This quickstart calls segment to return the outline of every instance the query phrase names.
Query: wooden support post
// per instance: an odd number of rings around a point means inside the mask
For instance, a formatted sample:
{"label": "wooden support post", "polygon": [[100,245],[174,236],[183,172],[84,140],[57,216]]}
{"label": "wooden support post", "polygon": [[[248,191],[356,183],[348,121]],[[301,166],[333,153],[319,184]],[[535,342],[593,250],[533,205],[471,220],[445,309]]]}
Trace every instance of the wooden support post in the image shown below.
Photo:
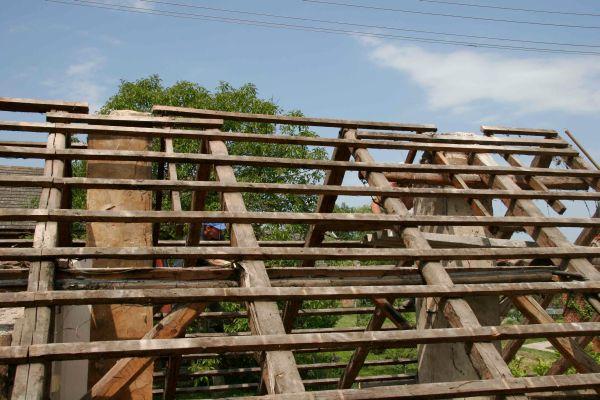
{"label": "wooden support post", "polygon": [[[202,223],[189,223],[189,231],[186,240],[186,246],[197,246],[201,238]],[[192,193],[191,208],[192,211],[200,211],[204,210],[206,201],[207,191],[196,190]],[[199,164],[197,167],[195,181],[209,181],[212,167],[213,166],[205,164]],[[187,267],[192,267],[196,265],[197,259],[192,258],[184,260],[184,264]],[[205,154],[207,153],[207,141],[201,139],[200,146],[200,153]]]}
{"label": "wooden support post", "polygon": [[[152,306],[124,305],[93,305],[90,333],[90,340],[140,339],[152,328],[153,322]],[[153,240],[151,223],[127,223],[93,222],[87,224],[87,246],[113,247],[118,246],[149,246]],[[137,190],[119,190],[89,189],[87,193],[87,209],[92,210],[152,210],[152,192]],[[89,160],[87,167],[88,177],[97,178],[145,179],[151,178],[151,166],[150,162],[131,161],[113,162]],[[149,138],[123,136],[89,135],[87,148],[101,150],[147,150],[150,144]],[[150,363],[123,392],[119,399],[152,399],[152,363]],[[114,359],[103,359],[90,361],[88,384],[92,388],[118,361]],[[126,266],[130,268],[152,267],[152,261],[148,260],[130,261],[116,260],[94,260],[92,265],[95,269],[101,267],[114,268]],[[110,115],[138,116],[143,114],[131,111],[116,111]]]}
{"label": "wooden support post", "polygon": [[[158,189],[154,194],[153,205],[153,209],[156,211],[162,211],[163,191]],[[160,222],[155,222],[152,226],[152,242],[155,247],[158,243],[160,234]],[[157,180],[164,180],[165,176],[165,168],[167,163],[160,161],[157,164]],[[165,152],[165,139],[161,138],[160,141],[160,152]]]}
{"label": "wooden support post", "polygon": [[[261,387],[271,394],[304,392],[304,388],[292,351],[267,351],[262,356],[262,362]],[[246,303],[249,317],[249,324],[253,335],[266,335],[285,334],[283,323],[276,303],[267,301],[255,301]],[[240,283],[241,287],[271,287],[264,263],[260,261],[247,261],[242,264],[243,270]],[[232,223],[230,232],[232,246],[247,247],[260,247],[251,224]],[[224,206],[227,211],[238,212],[246,212],[246,207],[241,193],[223,193]],[[215,167],[217,179],[224,183],[236,183],[237,179],[231,166],[220,165]],[[207,150],[214,155],[228,155],[228,151],[223,141],[209,141]]]}
{"label": "wooden support post", "polygon": [[[419,382],[429,382],[452,381],[478,378],[478,373],[471,362],[469,355],[461,343],[453,344],[426,344],[418,347],[419,353]],[[492,205],[490,199],[484,202],[477,199],[421,198],[415,200],[414,215],[434,215],[441,219],[454,216],[469,216],[473,215],[487,217],[492,216]],[[450,326],[444,314],[444,302],[434,298],[426,298],[416,300],[417,320],[417,329],[445,328]],[[480,324],[484,325],[500,325],[499,296],[471,297],[467,296],[463,299],[468,303]],[[420,228],[425,232],[445,233],[464,237],[477,236],[491,237],[488,227],[454,226],[450,227],[431,226]],[[447,166],[454,165],[470,165],[470,154],[438,151],[432,157],[434,163]],[[441,264],[446,267],[464,268],[466,273],[473,268],[489,268],[491,272],[494,267],[494,261],[476,260],[466,260],[456,262],[444,260]],[[469,189],[461,174],[448,175],[453,186],[459,189]],[[465,138],[473,136],[466,133],[439,136],[453,138]],[[500,351],[500,342],[495,342],[496,349]],[[441,358],[447,362],[440,363]]]}
{"label": "wooden support post", "polygon": [[[176,190],[172,190],[171,193],[172,207],[173,211],[182,211],[180,192]],[[169,180],[175,181],[178,180],[176,164],[174,163],[168,163],[168,174]],[[174,154],[173,139],[171,138],[165,138],[165,152],[168,154]]]}
{"label": "wooden support post", "polygon": [[[49,342],[51,337],[52,317],[52,309],[49,307],[25,308],[23,319],[17,324],[13,334],[12,345],[18,345],[44,344]],[[11,399],[16,400],[40,400],[48,397],[49,373],[49,364],[36,363],[20,365],[16,370]],[[43,261],[30,264],[27,291],[38,291],[53,290],[55,262]],[[40,248],[55,247],[58,243],[58,224],[54,222],[41,222],[36,224],[33,247]],[[62,194],[59,188],[44,188],[41,193],[38,208],[43,209],[52,209],[60,207]],[[60,160],[46,160],[44,170],[44,176],[60,177],[64,175],[64,162]],[[47,150],[52,151],[66,148],[66,135],[61,133],[52,133],[48,135]]]}
{"label": "wooden support post", "polygon": [[182,357],[178,355],[174,355],[169,357],[167,363],[164,383],[163,400],[171,400],[175,399],[176,392],[178,379],[179,374],[182,360]]}
{"label": "wooden support post", "polygon": [[[512,376],[508,367],[495,346],[491,343],[474,343],[468,350],[473,365],[481,377],[488,378],[507,378]],[[445,313],[452,327],[477,327],[481,326],[469,304],[464,299],[448,299],[445,306]],[[423,277],[428,284],[438,284],[453,285],[451,278],[439,262],[424,262],[419,265]],[[417,228],[406,228],[401,232],[407,248],[432,249]],[[384,207],[389,214],[396,214],[400,216],[409,215],[406,207],[400,200],[392,198],[385,198],[383,203]],[[368,184],[376,187],[392,187],[383,173],[373,172],[368,174]],[[365,162],[374,162],[368,150],[361,148],[356,148],[353,153],[355,160]],[[345,138],[356,139],[355,135],[346,132]],[[345,373],[353,369],[355,365],[349,364]]]}
{"label": "wooden support post", "polygon": [[[302,305],[302,301],[295,301],[293,300],[286,303],[283,314],[283,322],[286,333],[292,330],[294,322]],[[310,225],[307,234],[304,247],[309,248],[318,246],[324,241],[325,230],[323,226]],[[317,213],[329,213],[333,212],[338,195],[332,195],[320,195],[318,199],[316,210]],[[337,186],[342,184],[345,174],[345,169],[332,169],[327,172],[323,185],[330,185]],[[347,146],[339,146],[334,148],[332,156],[332,161],[348,161],[351,155],[350,150]],[[314,267],[314,260],[306,260],[302,262],[302,267]],[[339,134],[341,138],[347,130],[342,128]],[[355,134],[357,130],[351,130]]]}

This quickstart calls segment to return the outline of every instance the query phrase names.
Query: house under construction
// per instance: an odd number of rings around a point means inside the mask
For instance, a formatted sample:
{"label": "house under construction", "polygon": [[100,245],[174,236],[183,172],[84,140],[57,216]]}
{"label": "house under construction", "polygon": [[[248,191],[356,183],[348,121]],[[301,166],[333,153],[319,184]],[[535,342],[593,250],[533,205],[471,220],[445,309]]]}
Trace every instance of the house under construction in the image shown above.
{"label": "house under construction", "polygon": [[[600,367],[590,346],[600,332],[600,272],[595,262],[600,252],[593,242],[600,226],[599,211],[589,218],[571,217],[568,208],[600,200],[600,172],[555,130],[481,126],[481,133],[438,134],[434,125],[251,114],[155,105],[151,113],[116,111],[108,115],[90,114],[85,103],[0,98],[0,111],[16,111],[15,120],[28,113],[44,114],[44,122],[0,121],[0,130],[37,133],[47,141],[0,142],[1,157],[40,160],[44,163],[43,175],[0,175],[2,190],[27,187],[42,190],[37,208],[0,208],[1,223],[34,222],[34,235],[1,239],[0,308],[24,310],[0,348],[0,358],[11,399],[117,399],[255,397],[276,400],[491,398],[548,399],[599,398]],[[228,154],[227,142],[245,142],[326,147],[332,151],[330,160],[283,158]],[[508,365],[529,338],[545,338],[559,355],[544,376],[514,376]],[[325,170],[323,185],[237,181],[236,167]],[[318,195],[317,208],[311,213],[249,211],[243,193]],[[298,329],[304,317],[363,314],[367,326]],[[304,240],[264,241],[254,231],[259,224],[307,226]],[[372,213],[333,213],[338,196],[372,197]],[[275,127],[285,125],[334,128],[338,138],[282,135]],[[243,368],[189,369],[192,362],[249,357],[254,364]],[[547,310],[553,302],[564,297],[589,311],[578,318],[564,318]],[[222,127],[228,120],[272,125],[272,134],[225,131]],[[188,327],[237,319],[247,321],[238,332],[192,331]],[[227,223],[227,240],[204,240],[200,232],[204,223]],[[351,356],[330,362],[303,363],[300,355],[343,352]],[[189,234],[180,240],[160,240],[160,224],[176,225]],[[415,358],[369,358],[385,349],[416,349]],[[174,152],[175,140],[198,140],[200,153]],[[367,373],[371,367],[407,365],[406,373],[380,375]],[[345,300],[332,308],[306,308],[310,300]],[[328,232],[361,231],[363,240],[341,240]],[[73,209],[73,191],[86,191],[86,209]],[[178,168],[185,164],[196,171],[195,181],[178,179]],[[205,210],[207,195],[219,193],[221,211]],[[73,176],[73,161],[87,161],[86,177]],[[355,175],[366,184],[344,185],[344,178]],[[83,240],[72,231],[76,222],[87,229]],[[394,162],[379,162],[374,155],[392,153]],[[327,378],[309,378],[314,370],[329,370]],[[506,315],[519,312],[520,323],[506,323]],[[192,192],[191,207],[182,206],[182,194]],[[231,376],[246,377],[242,383],[227,383]],[[235,312],[217,305],[242,304]],[[158,269],[158,261],[179,264]],[[163,209],[164,197],[169,196],[171,209]],[[199,266],[205,260],[229,261]]]}

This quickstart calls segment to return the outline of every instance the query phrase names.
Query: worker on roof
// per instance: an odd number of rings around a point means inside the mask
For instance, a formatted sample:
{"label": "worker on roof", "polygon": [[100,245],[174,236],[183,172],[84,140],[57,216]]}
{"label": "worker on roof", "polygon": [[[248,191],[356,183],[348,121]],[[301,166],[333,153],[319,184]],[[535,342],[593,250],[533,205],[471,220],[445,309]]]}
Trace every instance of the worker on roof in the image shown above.
{"label": "worker on roof", "polygon": [[224,235],[226,228],[226,224],[222,223],[202,223],[202,231],[201,235],[203,240],[223,240]]}

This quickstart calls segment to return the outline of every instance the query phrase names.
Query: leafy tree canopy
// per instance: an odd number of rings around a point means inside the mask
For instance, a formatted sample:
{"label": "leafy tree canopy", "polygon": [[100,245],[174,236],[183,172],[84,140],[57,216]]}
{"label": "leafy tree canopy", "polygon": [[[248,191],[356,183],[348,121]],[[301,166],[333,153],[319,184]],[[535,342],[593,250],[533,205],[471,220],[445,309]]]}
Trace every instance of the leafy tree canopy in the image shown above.
{"label": "leafy tree canopy", "polygon": [[[154,104],[226,111],[301,116],[301,112],[296,110],[285,113],[272,99],[263,99],[259,97],[257,89],[253,84],[246,84],[236,88],[223,81],[212,91],[195,83],[180,80],[171,86],[165,86],[157,74],[135,81],[122,81],[116,94],[110,98],[102,108],[101,113],[126,109],[145,112],[150,112]],[[279,145],[249,142],[228,142],[227,146],[230,154],[237,155],[315,159],[325,159],[327,154],[324,148],[295,145]],[[323,171],[236,166],[235,171],[238,181],[301,184],[319,183],[323,177]],[[263,194],[245,193],[244,198],[248,209],[254,211],[279,211],[310,212],[314,210],[316,205],[316,196],[297,196],[286,194]],[[222,130],[263,134],[278,134],[308,136],[316,136],[308,127],[284,125],[277,126],[273,124],[226,121]],[[304,237],[305,228],[297,226],[282,226],[263,225],[254,227],[260,239],[300,239]],[[174,141],[174,151],[179,152],[199,152],[200,144],[198,140],[178,139]],[[189,164],[181,164],[177,166],[179,179],[194,179],[197,165]],[[214,210],[220,207],[217,195],[209,196],[207,210]],[[191,193],[182,193],[182,205],[184,209],[190,209]],[[166,225],[161,235],[166,238],[180,236]],[[166,195],[162,208],[170,209],[170,199]],[[158,148],[158,142],[153,145]]]}

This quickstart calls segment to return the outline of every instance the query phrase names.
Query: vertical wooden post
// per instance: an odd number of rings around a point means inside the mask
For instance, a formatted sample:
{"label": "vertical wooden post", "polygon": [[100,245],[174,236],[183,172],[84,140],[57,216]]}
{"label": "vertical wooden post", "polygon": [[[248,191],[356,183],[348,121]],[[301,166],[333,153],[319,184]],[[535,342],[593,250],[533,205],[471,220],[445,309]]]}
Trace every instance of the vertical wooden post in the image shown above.
{"label": "vertical wooden post", "polygon": [[[51,337],[52,311],[51,307],[25,308],[24,316],[13,332],[13,345],[24,345],[48,343]],[[48,397],[50,364],[37,363],[17,366],[11,399],[21,399],[43,399]],[[52,290],[54,281],[54,262],[45,262],[33,262],[30,267],[27,290],[32,291]],[[36,225],[33,246],[35,248],[55,247],[58,243],[58,224],[54,222],[41,222]],[[38,207],[47,209],[60,208],[62,193],[60,189],[54,188],[44,188],[41,193]],[[60,160],[45,160],[44,176],[62,177],[64,173],[64,162]],[[66,144],[66,135],[62,133],[53,133],[48,135],[47,150],[65,149]]]}
{"label": "vertical wooden post", "polygon": [[[94,341],[103,340],[138,339],[144,336],[153,326],[152,306],[116,305],[97,305],[92,307],[92,313],[90,339]],[[87,245],[103,247],[152,246],[152,223],[104,223],[94,222],[87,225]],[[131,190],[123,190],[89,189],[87,195],[87,208],[91,210],[152,210],[152,195],[151,191]],[[88,161],[87,176],[91,178],[142,179],[151,179],[151,164],[147,162],[129,161],[118,162]],[[88,142],[88,149],[119,150],[148,150],[150,142],[149,138],[118,136],[97,136],[89,135]],[[118,399],[152,399],[152,364],[150,364],[130,385]],[[116,362],[115,358],[90,361],[89,380],[88,384],[91,388]],[[94,260],[93,267],[126,267],[130,268],[151,267],[153,262],[146,260],[135,261],[111,260]],[[131,111],[117,111],[110,115],[136,115],[141,114]]]}
{"label": "vertical wooden post", "polygon": [[[443,343],[422,345],[418,346],[419,352],[418,359],[419,383],[425,383],[478,379],[478,373],[474,367],[463,344],[459,343]],[[415,214],[440,216],[447,215],[491,215],[491,204],[485,204],[479,200],[471,201],[461,198],[420,198],[415,200],[414,207]],[[417,329],[446,328],[450,327],[448,320],[444,316],[443,304],[437,298],[417,299],[416,307],[417,313]],[[482,296],[475,298],[464,297],[466,301],[482,325],[500,325],[499,296]],[[425,232],[448,233],[460,236],[487,236],[486,228],[477,226],[465,227],[458,226],[446,227],[423,227]],[[435,162],[446,165],[464,165],[469,163],[468,155],[464,153],[455,153],[437,152],[434,156]],[[467,268],[480,268],[484,267],[493,268],[493,262],[482,260],[468,260],[452,262],[441,262],[445,267],[450,266]],[[448,176],[455,187],[465,188],[466,184],[460,175]],[[500,350],[499,342],[495,346]],[[446,360],[442,364],[439,360]]]}

